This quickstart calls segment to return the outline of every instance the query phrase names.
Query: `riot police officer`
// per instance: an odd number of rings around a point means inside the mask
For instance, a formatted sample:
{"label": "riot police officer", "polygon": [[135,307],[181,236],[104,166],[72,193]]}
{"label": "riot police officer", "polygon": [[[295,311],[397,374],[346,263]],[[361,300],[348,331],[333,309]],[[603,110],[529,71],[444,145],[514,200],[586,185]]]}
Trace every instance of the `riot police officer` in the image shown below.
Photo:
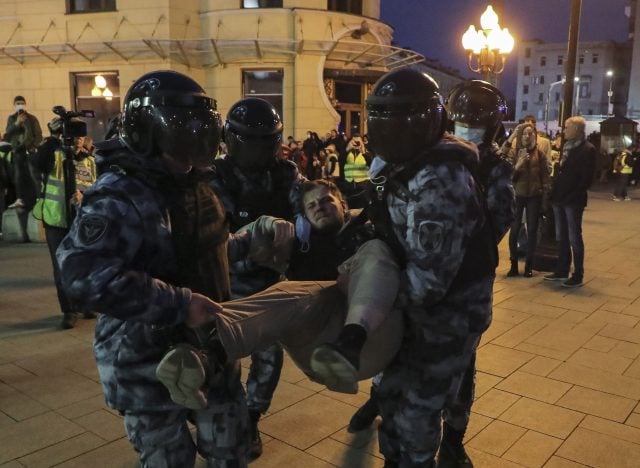
{"label": "riot police officer", "polygon": [[125,97],[120,137],[105,141],[99,148],[102,173],[95,184],[86,191],[69,235],[64,239],[58,252],[63,285],[71,299],[101,313],[97,323],[94,349],[107,405],[123,413],[127,435],[139,455],[143,466],[187,467],[195,464],[196,448],[186,422],[192,420],[198,430],[197,449],[211,467],[246,466],[247,425],[244,392],[239,382],[237,361],[227,364],[222,384],[208,394],[209,405],[202,410],[192,411],[172,401],[166,389],[155,377],[155,368],[175,336],[211,322],[220,306],[216,303],[229,298],[227,244],[229,237],[223,208],[209,185],[210,173],[203,169],[211,166],[220,141],[220,121],[215,102],[192,78],[173,71],[157,71],[144,75],[135,81]]}
{"label": "riot police officer", "polygon": [[380,182],[380,201],[386,205],[375,221],[404,264],[400,290],[396,304],[402,311],[405,319],[404,342],[394,360],[384,371],[378,391],[379,407],[383,417],[379,432],[381,450],[386,460],[385,466],[434,467],[441,434],[441,416],[446,401],[456,396],[456,389],[469,365],[482,333],[490,324],[492,288],[497,257],[495,238],[487,221],[481,193],[473,177],[478,165],[478,156],[474,146],[445,134],[447,115],[436,82],[418,67],[408,67],[385,74],[376,84],[367,102],[370,147],[385,162],[372,173],[372,182]]}
{"label": "riot police officer", "polygon": [[[283,122],[272,104],[263,99],[250,97],[241,100],[232,105],[228,112],[224,127],[224,138],[227,148],[227,156],[215,160],[215,176],[212,186],[225,207],[232,233],[264,214],[291,221],[301,212],[300,189],[304,179],[293,162],[276,157],[282,141]],[[268,410],[279,378],[283,363],[283,351],[279,345],[275,344],[266,349],[253,354],[247,384],[247,398],[250,420],[251,444],[251,457],[255,458],[262,453],[262,443],[257,425],[260,416]],[[262,290],[278,281],[282,272],[258,266],[244,260],[231,265],[231,289],[233,298],[245,297]],[[276,232],[276,242],[280,238]]]}

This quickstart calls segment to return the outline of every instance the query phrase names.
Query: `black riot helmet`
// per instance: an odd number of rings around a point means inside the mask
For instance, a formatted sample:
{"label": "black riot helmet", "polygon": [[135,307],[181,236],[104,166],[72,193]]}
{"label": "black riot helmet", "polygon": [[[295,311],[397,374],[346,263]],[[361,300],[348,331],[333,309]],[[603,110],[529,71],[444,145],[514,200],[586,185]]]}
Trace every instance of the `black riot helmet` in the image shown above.
{"label": "black riot helmet", "polygon": [[408,160],[423,152],[438,142],[444,133],[447,121],[446,113],[437,84],[426,72],[413,66],[391,71],[380,78],[375,85],[372,93],[367,100],[367,118],[369,146],[377,156],[390,163],[400,163]]}
{"label": "black riot helmet", "polygon": [[449,117],[454,123],[454,130],[457,135],[478,144],[482,143],[489,144],[493,142],[507,112],[506,100],[501,91],[488,82],[480,80],[470,80],[458,84],[451,91],[447,99],[446,104]]}
{"label": "black riot helmet", "polygon": [[251,171],[258,171],[266,169],[273,164],[281,144],[283,127],[282,121],[277,111],[272,104],[265,100],[251,97],[238,101],[229,110],[224,127],[224,139],[227,146],[228,157],[242,170]]}
{"label": "black riot helmet", "polygon": [[159,156],[163,153],[179,163],[196,167],[212,166],[221,138],[220,116],[216,110],[216,101],[206,95],[204,89],[188,76],[171,70],[149,72],[142,76],[131,86],[125,98],[121,124],[121,139],[130,150],[142,156]]}

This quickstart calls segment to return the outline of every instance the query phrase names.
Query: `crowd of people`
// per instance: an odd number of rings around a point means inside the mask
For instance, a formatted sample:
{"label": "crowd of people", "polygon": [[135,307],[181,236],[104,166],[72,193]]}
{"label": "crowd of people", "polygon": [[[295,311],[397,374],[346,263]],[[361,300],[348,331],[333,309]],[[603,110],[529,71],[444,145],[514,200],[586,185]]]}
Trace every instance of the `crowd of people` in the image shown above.
{"label": "crowd of people", "polygon": [[[352,417],[348,430],[361,431],[380,415],[379,438],[386,467],[473,467],[462,443],[473,404],[476,349],[491,322],[493,285],[498,258],[497,246],[509,230],[510,277],[519,275],[519,245],[526,229],[524,277],[532,277],[540,216],[553,216],[559,245],[557,266],[545,279],[570,287],[581,286],[584,276],[584,245],[581,232],[582,215],[596,167],[597,151],[586,139],[584,118],[567,119],[562,147],[539,134],[530,116],[507,138],[502,123],[507,111],[505,96],[491,84],[476,79],[460,83],[444,98],[434,80],[419,67],[406,67],[380,77],[367,101],[367,135],[344,136],[334,129],[321,138],[311,130],[303,141],[283,137],[283,119],[266,100],[245,97],[231,106],[224,121],[204,89],[190,77],[170,70],[144,74],[129,88],[116,129],[95,147],[83,136],[66,137],[60,117],[47,124],[51,135],[40,143],[20,96],[7,126],[8,149],[0,154],[13,154],[11,182],[31,184],[13,193],[13,208],[43,220],[65,329],[73,327],[80,314],[97,319],[94,351],[107,405],[123,414],[126,432],[144,467],[193,467],[197,452],[214,467],[242,467],[263,453],[258,423],[271,404],[283,364],[283,349],[312,380],[336,392],[357,393],[360,380],[374,377],[369,400]],[[246,385],[242,385],[239,358],[252,356]],[[186,422],[196,425],[195,442]]]}

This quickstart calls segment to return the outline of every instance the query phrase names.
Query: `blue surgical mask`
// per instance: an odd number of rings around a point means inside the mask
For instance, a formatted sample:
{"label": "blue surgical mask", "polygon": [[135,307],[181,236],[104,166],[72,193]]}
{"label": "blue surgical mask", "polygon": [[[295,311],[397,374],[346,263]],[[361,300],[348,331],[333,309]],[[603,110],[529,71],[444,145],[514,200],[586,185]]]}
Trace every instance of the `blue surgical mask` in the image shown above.
{"label": "blue surgical mask", "polygon": [[456,136],[471,142],[479,146],[484,140],[485,129],[476,127],[469,127],[461,123],[455,122],[454,128],[454,132]]}

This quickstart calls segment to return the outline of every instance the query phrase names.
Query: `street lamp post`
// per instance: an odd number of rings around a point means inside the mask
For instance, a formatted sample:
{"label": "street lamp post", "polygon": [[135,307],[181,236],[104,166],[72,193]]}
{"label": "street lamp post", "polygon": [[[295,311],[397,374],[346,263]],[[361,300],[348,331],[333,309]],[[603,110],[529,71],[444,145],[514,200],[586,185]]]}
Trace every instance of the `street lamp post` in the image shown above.
{"label": "street lamp post", "polygon": [[563,79],[561,80],[550,83],[547,92],[547,97],[545,109],[545,133],[549,134],[548,133],[549,112],[550,106],[550,100],[552,88],[553,88],[558,85],[563,84],[564,84],[565,80]]}
{"label": "street lamp post", "polygon": [[613,109],[612,98],[613,94],[612,85],[613,70],[607,70],[606,75],[609,79],[609,89],[607,93],[608,97],[608,110],[607,114],[610,116],[613,115]]}
{"label": "street lamp post", "polygon": [[480,20],[482,29],[476,30],[475,25],[470,25],[466,32],[462,35],[462,44],[464,49],[468,51],[468,62],[469,68],[473,71],[481,74],[484,80],[495,84],[495,76],[501,73],[504,69],[506,55],[512,51],[514,44],[514,39],[509,32],[507,28],[501,29],[498,21],[498,17],[490,4],[481,16]]}

